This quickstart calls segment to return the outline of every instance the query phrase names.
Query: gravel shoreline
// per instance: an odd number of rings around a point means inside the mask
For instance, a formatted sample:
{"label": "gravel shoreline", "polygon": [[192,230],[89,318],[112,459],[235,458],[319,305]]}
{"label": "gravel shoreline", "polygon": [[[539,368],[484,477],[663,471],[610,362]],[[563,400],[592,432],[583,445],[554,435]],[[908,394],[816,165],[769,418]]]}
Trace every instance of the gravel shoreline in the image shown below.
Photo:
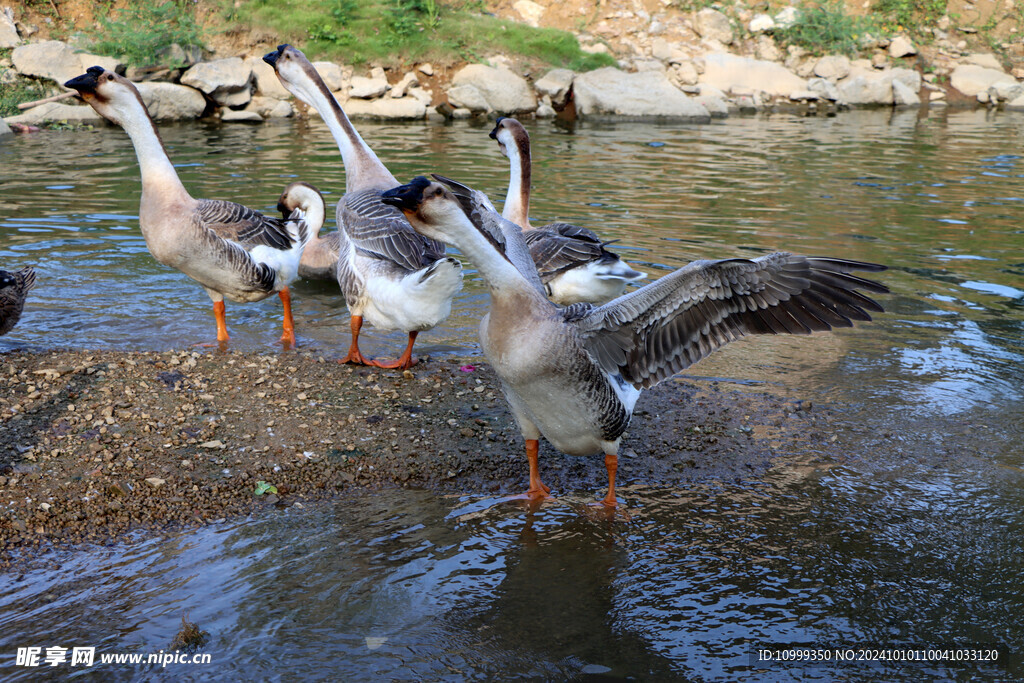
{"label": "gravel shoreline", "polygon": [[[176,352],[17,351],[0,355],[0,566],[54,545],[110,542],[132,531],[189,528],[280,506],[344,495],[346,488],[395,486],[475,494],[517,493],[526,488],[527,472],[522,441],[491,369],[477,357],[430,358],[406,373],[340,365],[333,359],[308,351],[271,354],[185,350]],[[830,414],[811,405],[714,382],[694,382],[682,376],[643,394],[625,441],[618,476],[627,500],[629,484],[680,486],[697,481],[734,481],[763,476],[777,455],[817,449],[828,440]],[[607,485],[602,459],[564,456],[542,441],[541,472],[555,494],[588,492],[596,500]],[[278,493],[254,494],[259,481],[275,486]]]}

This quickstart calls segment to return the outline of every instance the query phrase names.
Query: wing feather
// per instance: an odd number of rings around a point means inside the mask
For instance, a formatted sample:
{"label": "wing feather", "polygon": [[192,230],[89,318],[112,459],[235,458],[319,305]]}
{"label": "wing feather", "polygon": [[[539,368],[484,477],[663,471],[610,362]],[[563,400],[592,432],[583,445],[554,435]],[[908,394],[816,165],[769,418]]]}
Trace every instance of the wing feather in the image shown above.
{"label": "wing feather", "polygon": [[271,217],[237,203],[219,200],[198,200],[197,214],[203,226],[214,232],[218,236],[249,248],[261,245],[284,251],[292,248],[295,242],[287,228],[285,220]]}
{"label": "wing feather", "polygon": [[804,334],[852,325],[853,320],[871,320],[868,311],[882,311],[880,304],[855,289],[878,293],[889,292],[883,284],[849,274],[854,271],[883,271],[885,266],[848,260],[813,258],[778,252],[752,260],[738,259],[696,262],[601,307],[577,304],[562,310],[566,321],[575,325],[589,353],[605,371],[620,375],[637,388],[653,386],[735,339],[754,334]]}
{"label": "wing feather", "polygon": [[409,271],[416,271],[428,266],[445,256],[445,244],[423,236],[414,230],[400,210],[381,201],[382,190],[374,189],[347,193],[338,206],[338,223],[355,248],[364,254],[375,258],[390,261]]}
{"label": "wing feather", "polygon": [[614,261],[618,258],[612,253],[604,249],[604,243],[589,229],[565,223],[553,223],[549,225],[522,232],[543,284],[547,283],[564,272],[589,263]]}

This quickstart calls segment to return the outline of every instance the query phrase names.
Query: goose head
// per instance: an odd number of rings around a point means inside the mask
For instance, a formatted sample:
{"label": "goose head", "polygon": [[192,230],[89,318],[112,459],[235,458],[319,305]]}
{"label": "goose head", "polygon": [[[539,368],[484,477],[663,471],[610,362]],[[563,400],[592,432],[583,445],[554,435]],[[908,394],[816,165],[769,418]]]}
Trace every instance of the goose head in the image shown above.
{"label": "goose head", "polygon": [[310,106],[314,106],[312,94],[310,88],[316,88],[330,99],[330,92],[320,75],[302,52],[289,44],[281,44],[275,51],[264,55],[263,61],[273,67],[278,78],[284,87],[293,95],[301,101]]}
{"label": "goose head", "polygon": [[490,138],[496,140],[503,155],[510,158],[513,150],[517,151],[520,159],[529,159],[530,145],[529,135],[524,127],[518,120],[508,117],[499,117],[496,121],[495,126],[489,134]]}
{"label": "goose head", "polygon": [[105,118],[124,128],[127,118],[147,115],[145,105],[138,91],[130,81],[122,76],[98,66],[94,66],[87,69],[86,73],[67,81],[64,86],[78,91],[78,96]]}
{"label": "goose head", "polygon": [[416,231],[430,238],[450,244],[458,241],[459,236],[476,229],[468,215],[465,206],[449,187],[437,181],[433,181],[423,176],[418,176],[409,183],[382,193],[382,202],[401,210]]}
{"label": "goose head", "polygon": [[321,213],[325,213],[326,204],[323,196],[318,189],[304,182],[293,182],[286,187],[280,196],[277,207],[285,219],[289,218],[297,208],[307,215],[311,210],[319,208]]}

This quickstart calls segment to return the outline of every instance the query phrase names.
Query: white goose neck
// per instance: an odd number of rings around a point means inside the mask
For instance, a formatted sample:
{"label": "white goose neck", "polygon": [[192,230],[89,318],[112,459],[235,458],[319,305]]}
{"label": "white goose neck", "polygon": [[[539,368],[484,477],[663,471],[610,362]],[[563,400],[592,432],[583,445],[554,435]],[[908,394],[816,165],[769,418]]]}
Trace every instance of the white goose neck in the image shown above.
{"label": "white goose neck", "polygon": [[148,189],[166,195],[180,194],[188,196],[168,156],[152,120],[140,103],[138,107],[124,113],[122,120],[122,126],[132,141],[140,168],[144,194]]}
{"label": "white goose neck", "polygon": [[521,158],[518,146],[513,142],[505,146],[507,151],[510,164],[510,181],[502,212],[502,216],[525,230],[533,229],[529,221],[529,209],[531,174],[531,162],[529,158],[525,159]]}
{"label": "white goose neck", "polygon": [[339,148],[346,171],[346,192],[368,189],[389,189],[399,185],[397,181],[357,132],[337,100],[327,89],[326,85],[322,83],[303,83],[303,93],[313,105],[330,130]]}
{"label": "white goose neck", "polygon": [[453,243],[476,267],[487,283],[493,298],[497,299],[509,296],[520,296],[524,293],[536,293],[535,289],[517,268],[498,251],[496,247],[477,230],[467,218],[460,222],[458,234],[453,236]]}

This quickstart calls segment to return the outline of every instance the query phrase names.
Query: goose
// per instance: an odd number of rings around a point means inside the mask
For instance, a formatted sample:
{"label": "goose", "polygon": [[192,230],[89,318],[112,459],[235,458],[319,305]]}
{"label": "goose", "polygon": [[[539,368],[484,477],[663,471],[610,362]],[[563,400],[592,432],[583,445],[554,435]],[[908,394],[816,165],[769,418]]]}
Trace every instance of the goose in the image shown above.
{"label": "goose", "polygon": [[0,270],[0,336],[6,335],[19,321],[22,313],[26,297],[29,291],[35,285],[36,275],[34,268],[30,267],[25,267],[14,273],[4,270]]}
{"label": "goose", "polygon": [[304,248],[298,268],[298,277],[314,280],[337,281],[336,270],[340,245],[340,235],[336,232],[331,232],[321,236],[319,233],[325,220],[326,204],[322,194],[315,187],[304,182],[293,182],[284,189],[278,201],[278,208],[284,220],[288,220],[296,210],[300,211],[311,234],[310,240]]}
{"label": "goose", "polygon": [[98,65],[64,84],[78,91],[80,97],[101,115],[124,129],[132,141],[140,166],[142,186],[139,223],[148,249],[158,262],[177,269],[200,284],[213,302],[218,342],[223,346],[229,339],[225,317],[225,298],[238,302],[257,302],[277,292],[284,306],[282,343],[287,347],[295,345],[294,326],[291,310],[289,284],[297,278],[298,264],[310,234],[304,221],[283,221],[229,201],[192,198],[185,189],[168,157],[159,135],[139,92],[129,80]]}
{"label": "goose", "polygon": [[[336,140],[346,172],[346,192],[336,205],[340,248],[337,269],[337,278],[350,313],[351,344],[348,353],[340,362],[406,369],[415,364],[412,351],[418,332],[432,328],[450,315],[452,299],[462,288],[462,267],[457,259],[445,256],[445,246],[442,242],[424,237],[413,229],[400,211],[381,202],[381,193],[400,184],[360,136],[320,76],[302,52],[285,43],[262,58],[273,67],[284,87],[300,100],[317,110]],[[408,331],[408,344],[402,355],[394,361],[371,360],[362,355],[358,347],[358,338],[364,319],[379,329]]]}
{"label": "goose", "polygon": [[603,303],[622,295],[628,283],[644,279],[646,274],[633,269],[616,254],[606,249],[610,241],[602,242],[594,232],[586,228],[562,222],[556,222],[537,228],[531,225],[529,217],[530,188],[532,169],[529,133],[517,119],[500,116],[489,136],[497,142],[501,151],[510,161],[510,181],[502,213],[504,218],[520,226],[549,298],[557,304],[564,305],[581,302]]}
{"label": "goose", "polygon": [[547,299],[518,227],[499,216],[484,194],[436,174],[433,181],[421,176],[382,195],[385,202],[402,210],[417,231],[457,247],[478,269],[490,289],[490,309],[481,321],[479,331],[483,352],[494,368],[524,438],[530,474],[527,498],[545,499],[550,490],[540,479],[537,458],[540,435],[566,454],[582,456],[604,453],[609,486],[603,505],[616,507],[615,480],[619,445],[642,389],[652,387],[738,337],[759,334],[808,334],[871,319],[868,311],[882,311],[880,304],[855,290],[886,293],[885,285],[850,274],[854,271],[882,271],[885,266],[842,259],[807,257],[781,251],[752,259],[699,260],[602,306],[579,302],[561,309]]}

